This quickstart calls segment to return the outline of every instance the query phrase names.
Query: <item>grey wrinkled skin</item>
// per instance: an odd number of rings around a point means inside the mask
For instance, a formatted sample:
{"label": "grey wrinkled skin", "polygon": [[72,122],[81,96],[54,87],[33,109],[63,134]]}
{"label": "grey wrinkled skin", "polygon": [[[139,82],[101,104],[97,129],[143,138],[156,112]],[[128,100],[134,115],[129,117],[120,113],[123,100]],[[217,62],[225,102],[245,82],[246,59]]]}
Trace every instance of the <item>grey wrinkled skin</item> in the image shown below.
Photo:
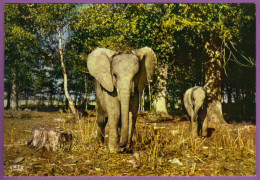
{"label": "grey wrinkled skin", "polygon": [[207,136],[208,117],[207,116],[207,97],[206,90],[203,88],[199,86],[195,86],[195,87],[189,89],[185,92],[184,97],[184,105],[188,114],[191,118],[191,134],[195,137],[197,137],[200,133],[200,131],[202,136]]}
{"label": "grey wrinkled skin", "polygon": [[88,55],[87,64],[90,73],[95,79],[95,86],[97,106],[97,121],[98,127],[97,134],[98,138],[103,144],[105,133],[105,127],[108,122],[109,126],[109,138],[108,147],[111,152],[118,152],[122,148],[131,148],[133,134],[138,113],[139,94],[144,88],[151,76],[157,63],[157,59],[152,49],[148,47],[145,47],[140,49],[135,50],[131,53],[122,53],[108,49],[102,48],[97,48]]}

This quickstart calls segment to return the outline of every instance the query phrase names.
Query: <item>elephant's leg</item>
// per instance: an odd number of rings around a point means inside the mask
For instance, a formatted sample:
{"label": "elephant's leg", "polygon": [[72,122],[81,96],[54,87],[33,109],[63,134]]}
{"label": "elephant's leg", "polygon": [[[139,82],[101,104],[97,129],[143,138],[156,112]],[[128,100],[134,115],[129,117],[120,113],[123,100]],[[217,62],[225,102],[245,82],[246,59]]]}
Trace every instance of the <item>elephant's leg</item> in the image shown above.
{"label": "elephant's leg", "polygon": [[200,126],[201,126],[200,128],[202,137],[208,136],[207,135],[208,124],[207,109],[205,108],[201,110],[199,115],[198,119],[200,122]]}
{"label": "elephant's leg", "polygon": [[109,134],[108,147],[111,153],[112,152],[117,152],[120,150],[119,145],[119,138],[118,131],[119,123],[120,109],[120,105],[116,97],[108,96],[106,97],[107,107],[108,116]]}
{"label": "elephant's leg", "polygon": [[98,125],[97,134],[97,138],[103,143],[104,143],[105,131],[105,127],[107,123],[108,119],[104,116],[102,112],[98,112],[97,117],[97,127]]}
{"label": "elephant's leg", "polygon": [[119,138],[121,135],[121,125],[122,121],[121,123],[121,117],[119,117],[118,131]]}
{"label": "elephant's leg", "polygon": [[199,137],[202,133],[202,120],[200,119],[198,119],[198,135]]}
{"label": "elephant's leg", "polygon": [[205,116],[204,121],[202,123],[202,137],[207,137],[208,133],[207,135],[208,123],[208,118],[209,117]]}
{"label": "elephant's leg", "polygon": [[97,97],[96,96],[97,110],[97,131],[96,136],[97,134],[97,140],[101,141],[102,143],[104,142],[105,132],[105,127],[108,121],[107,117],[108,117],[107,111],[106,108],[105,99],[105,95],[101,88],[100,84],[96,81],[95,82],[95,89]]}
{"label": "elephant's leg", "polygon": [[129,112],[129,135],[128,140],[127,149],[131,149],[132,145],[132,138],[135,130],[135,126],[137,117],[137,115],[133,114],[135,113]]}
{"label": "elephant's leg", "polygon": [[191,133],[193,137],[197,137],[198,135],[198,122],[196,118],[195,121],[192,117],[194,117],[193,114],[194,116],[194,112],[192,112],[191,120]]}
{"label": "elephant's leg", "polygon": [[127,150],[131,149],[132,138],[133,130],[132,131],[133,121],[132,113],[133,112],[129,111],[129,127],[128,138],[128,142],[126,148]]}
{"label": "elephant's leg", "polygon": [[132,143],[132,139],[135,129],[136,121],[138,113],[138,109],[137,109],[129,113],[130,114],[131,113],[131,126],[129,126],[129,141],[128,141],[131,148]]}
{"label": "elephant's leg", "polygon": [[118,146],[119,141],[118,130],[119,114],[118,115],[115,113],[111,113],[111,116],[110,114],[108,122],[109,126],[109,138],[108,145],[110,152],[118,152],[119,150],[119,144]]}
{"label": "elephant's leg", "polygon": [[191,121],[191,133],[193,137],[197,137],[198,135],[198,122],[197,121],[193,122],[195,121]]}
{"label": "elephant's leg", "polygon": [[129,150],[132,146],[132,139],[135,129],[136,121],[138,114],[138,108],[139,98],[139,94],[137,93],[135,93],[131,99],[130,105],[129,118],[129,132],[128,143],[127,147]]}

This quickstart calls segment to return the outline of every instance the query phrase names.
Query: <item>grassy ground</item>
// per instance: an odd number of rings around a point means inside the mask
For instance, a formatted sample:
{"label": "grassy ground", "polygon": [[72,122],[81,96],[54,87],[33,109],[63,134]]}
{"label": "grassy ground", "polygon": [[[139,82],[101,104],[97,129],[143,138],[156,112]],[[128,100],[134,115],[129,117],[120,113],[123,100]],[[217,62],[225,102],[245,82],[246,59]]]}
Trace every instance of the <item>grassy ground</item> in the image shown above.
{"label": "grassy ground", "polygon": [[[189,122],[186,116],[176,116],[171,120],[162,118],[148,113],[140,114],[137,121],[136,128],[136,132],[133,139],[134,143],[133,149],[133,153],[123,154],[110,154],[107,148],[107,136],[103,146],[93,142],[96,116],[94,111],[80,121],[75,122],[69,114],[58,112],[39,112],[35,111],[27,112],[21,111],[17,112],[5,111],[4,143],[5,157],[4,155],[5,176],[252,176],[256,175],[256,129],[255,125],[243,123],[235,124],[230,124],[219,127],[213,124],[209,124],[211,136],[206,138],[191,138],[189,131]],[[73,135],[72,147],[70,151],[66,151],[62,150],[55,152],[34,149],[27,147],[27,143],[34,128],[40,128],[63,129]]]}

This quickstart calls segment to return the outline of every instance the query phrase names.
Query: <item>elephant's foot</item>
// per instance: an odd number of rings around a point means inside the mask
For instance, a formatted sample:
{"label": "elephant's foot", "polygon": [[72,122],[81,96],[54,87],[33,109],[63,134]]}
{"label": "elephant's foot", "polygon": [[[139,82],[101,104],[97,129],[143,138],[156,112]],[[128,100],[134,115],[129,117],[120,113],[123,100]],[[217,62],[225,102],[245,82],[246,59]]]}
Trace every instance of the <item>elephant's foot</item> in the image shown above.
{"label": "elephant's foot", "polygon": [[132,153],[133,151],[131,147],[127,145],[128,146],[123,147],[111,145],[110,144],[109,149],[110,153]]}
{"label": "elephant's foot", "polygon": [[105,139],[104,135],[105,136],[104,132],[105,133],[104,129],[98,128],[95,133],[94,135],[94,139],[97,141],[95,142],[104,143],[104,137]]}
{"label": "elephant's foot", "polygon": [[129,148],[125,148],[127,147],[124,148],[120,148],[119,154],[120,153],[125,154],[129,154],[133,153],[133,150]]}
{"label": "elephant's foot", "polygon": [[102,144],[104,144],[104,136],[95,136],[94,138],[95,142]]}
{"label": "elephant's foot", "polygon": [[191,134],[193,138],[197,138],[198,137],[198,133],[195,131],[191,131]]}
{"label": "elephant's foot", "polygon": [[198,135],[196,134],[192,134],[193,139],[194,138],[198,138]]}
{"label": "elephant's foot", "polygon": [[125,148],[115,147],[110,147],[109,145],[109,152],[112,153],[121,153],[125,151]]}
{"label": "elephant's foot", "polygon": [[130,143],[128,143],[124,149],[124,152],[127,153],[133,153],[132,144]]}
{"label": "elephant's foot", "polygon": [[196,122],[192,122],[191,125],[191,135],[195,138],[199,137],[198,136],[198,123]]}
{"label": "elephant's foot", "polygon": [[207,135],[207,131],[202,131],[202,137],[207,137],[208,133]]}
{"label": "elephant's foot", "polygon": [[108,146],[110,153],[119,153],[123,151],[123,147],[122,149],[118,144],[114,143],[108,143]]}

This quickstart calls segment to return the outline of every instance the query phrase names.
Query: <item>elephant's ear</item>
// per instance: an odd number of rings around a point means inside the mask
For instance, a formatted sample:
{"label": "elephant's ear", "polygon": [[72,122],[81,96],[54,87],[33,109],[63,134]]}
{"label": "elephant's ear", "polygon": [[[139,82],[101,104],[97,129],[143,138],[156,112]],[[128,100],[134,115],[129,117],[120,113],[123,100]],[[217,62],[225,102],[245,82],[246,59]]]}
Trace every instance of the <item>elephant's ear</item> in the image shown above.
{"label": "elephant's ear", "polygon": [[94,50],[88,55],[87,60],[87,66],[90,73],[104,88],[110,92],[113,92],[114,89],[112,80],[111,71],[111,65],[110,61],[112,60],[112,56],[116,54],[118,52],[109,49],[103,48],[97,48]]}
{"label": "elephant's ear", "polygon": [[144,88],[146,84],[147,84],[154,72],[155,67],[157,64],[157,58],[154,52],[151,48],[147,47],[143,47],[145,48],[138,49],[133,51],[133,53],[137,55],[140,59],[141,62],[139,82],[138,85],[138,91],[141,92]]}

